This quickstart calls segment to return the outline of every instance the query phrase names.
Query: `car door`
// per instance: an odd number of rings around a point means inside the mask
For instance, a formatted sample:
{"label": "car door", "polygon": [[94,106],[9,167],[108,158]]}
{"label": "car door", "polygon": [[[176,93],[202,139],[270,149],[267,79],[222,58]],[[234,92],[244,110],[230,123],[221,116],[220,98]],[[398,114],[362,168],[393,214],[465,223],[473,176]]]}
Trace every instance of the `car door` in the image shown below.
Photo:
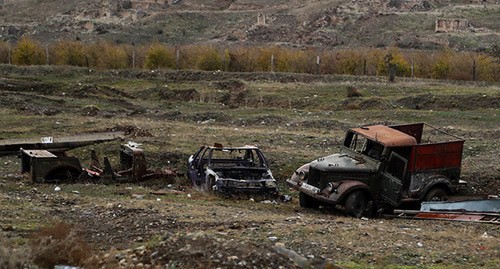
{"label": "car door", "polygon": [[392,152],[389,157],[387,164],[381,175],[381,185],[379,189],[382,197],[386,199],[386,201],[395,206],[399,204],[402,192],[403,184],[403,180],[406,175],[407,169],[408,160],[396,153]]}
{"label": "car door", "polygon": [[193,184],[198,185],[199,185],[200,181],[204,180],[204,175],[203,178],[200,172],[202,170],[201,166],[203,165],[202,163],[203,157],[206,151],[207,147],[204,146],[199,149],[196,153],[189,158],[188,167],[188,175]]}

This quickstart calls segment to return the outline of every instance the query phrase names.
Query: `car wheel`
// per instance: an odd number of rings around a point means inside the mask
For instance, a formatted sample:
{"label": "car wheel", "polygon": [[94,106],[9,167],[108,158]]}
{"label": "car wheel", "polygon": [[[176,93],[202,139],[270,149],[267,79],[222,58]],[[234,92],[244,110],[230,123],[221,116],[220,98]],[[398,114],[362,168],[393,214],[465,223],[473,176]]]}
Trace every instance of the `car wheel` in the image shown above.
{"label": "car wheel", "polygon": [[319,208],[319,202],[312,197],[301,192],[299,194],[299,205],[304,208],[311,208],[315,209]]}
{"label": "car wheel", "polygon": [[441,188],[433,188],[428,192],[424,198],[424,201],[446,201],[448,195],[446,191]]}
{"label": "car wheel", "polygon": [[364,216],[367,210],[366,211],[367,205],[367,200],[365,196],[362,191],[353,191],[347,198],[345,204],[345,209],[347,214],[351,216],[356,218],[360,218]]}

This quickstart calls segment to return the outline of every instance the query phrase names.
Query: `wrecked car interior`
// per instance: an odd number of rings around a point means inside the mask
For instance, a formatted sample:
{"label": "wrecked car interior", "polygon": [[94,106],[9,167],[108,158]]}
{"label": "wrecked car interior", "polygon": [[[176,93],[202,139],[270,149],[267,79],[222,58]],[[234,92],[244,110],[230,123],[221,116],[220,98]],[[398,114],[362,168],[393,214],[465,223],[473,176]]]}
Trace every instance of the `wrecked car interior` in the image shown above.
{"label": "wrecked car interior", "polygon": [[203,146],[193,155],[188,159],[188,176],[194,186],[202,186],[208,190],[218,193],[228,195],[236,193],[257,193],[271,195],[277,194],[278,190],[276,181],[273,177],[267,161],[259,148],[253,146],[235,147],[223,147],[220,143],[213,146]]}

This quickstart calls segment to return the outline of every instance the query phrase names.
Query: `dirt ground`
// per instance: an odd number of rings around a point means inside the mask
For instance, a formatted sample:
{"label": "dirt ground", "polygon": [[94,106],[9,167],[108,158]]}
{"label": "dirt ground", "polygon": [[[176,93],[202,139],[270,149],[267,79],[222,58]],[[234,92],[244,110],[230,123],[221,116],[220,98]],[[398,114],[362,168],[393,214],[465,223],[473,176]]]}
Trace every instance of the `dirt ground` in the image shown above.
{"label": "dirt ground", "polygon": [[[169,167],[184,173],[187,158],[202,144],[220,143],[231,145],[258,144],[267,156],[282,193],[292,197],[292,201],[239,199],[233,200],[209,195],[191,186],[184,176],[132,184],[97,184],[89,181],[56,184],[39,184],[20,174],[20,160],[15,156],[0,156],[0,268],[14,268],[37,264],[43,268],[59,264],[79,265],[89,268],[333,268],[471,268],[498,268],[500,246],[498,225],[461,222],[425,221],[394,218],[353,219],[331,209],[307,210],[299,207],[297,193],[286,187],[284,181],[300,164],[337,151],[346,128],[371,123],[398,123],[423,121],[466,139],[463,160],[462,178],[470,183],[460,194],[479,195],[500,193],[500,168],[496,159],[499,155],[499,85],[461,84],[450,82],[399,80],[395,85],[378,78],[327,77],[300,75],[292,79],[290,74],[257,74],[251,79],[248,75],[174,72],[151,77],[149,72],[107,73],[89,73],[81,69],[59,71],[48,69],[31,70],[10,68],[0,71],[0,103],[1,139],[65,135],[88,132],[119,130],[128,132],[125,140],[143,143],[151,168]],[[89,150],[95,149],[116,165],[120,141],[74,149],[68,153],[80,157],[84,166],[89,163]],[[346,87],[356,87],[362,95],[357,98],[346,98]]]}

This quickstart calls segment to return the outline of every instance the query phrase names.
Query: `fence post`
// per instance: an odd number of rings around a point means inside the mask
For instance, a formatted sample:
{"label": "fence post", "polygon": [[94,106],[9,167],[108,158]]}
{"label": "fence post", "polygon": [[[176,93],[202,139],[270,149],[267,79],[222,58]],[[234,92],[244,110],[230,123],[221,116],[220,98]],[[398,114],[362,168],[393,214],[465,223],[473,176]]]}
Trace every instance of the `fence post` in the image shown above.
{"label": "fence post", "polygon": [[132,53],[132,69],[135,69],[135,63],[136,59],[135,50],[133,50]]}
{"label": "fence post", "polygon": [[45,49],[46,57],[46,65],[49,65],[49,51],[48,46],[47,44]]}
{"label": "fence post", "polygon": [[363,61],[363,75],[366,75],[367,61],[365,58]]}
{"label": "fence post", "polygon": [[317,73],[319,76],[320,72],[320,56],[318,55],[316,61]]}
{"label": "fence post", "polygon": [[274,67],[275,63],[274,54],[272,54],[271,57],[271,70],[272,74],[274,71]]}
{"label": "fence post", "polygon": [[414,60],[412,57],[411,62],[411,78],[414,78]]}
{"label": "fence post", "polygon": [[472,77],[473,81],[476,81],[476,62],[474,58],[473,62],[472,73]]}
{"label": "fence post", "polygon": [[180,51],[177,45],[175,46],[176,56],[176,70],[179,70],[180,68],[180,63],[179,65],[180,57]]}
{"label": "fence post", "polygon": [[11,62],[11,47],[9,42],[8,49],[8,63],[10,66]]}

